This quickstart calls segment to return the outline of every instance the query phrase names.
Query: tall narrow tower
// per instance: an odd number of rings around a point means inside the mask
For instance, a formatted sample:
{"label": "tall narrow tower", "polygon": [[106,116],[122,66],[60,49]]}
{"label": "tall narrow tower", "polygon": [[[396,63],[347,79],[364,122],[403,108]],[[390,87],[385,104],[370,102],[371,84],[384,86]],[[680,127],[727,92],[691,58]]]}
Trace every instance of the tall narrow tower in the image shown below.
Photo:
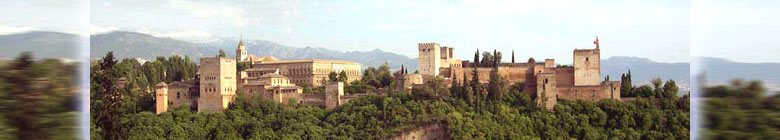
{"label": "tall narrow tower", "polygon": [[248,55],[242,39],[240,39],[240,40],[237,47],[238,47],[236,51],[236,57],[237,61],[241,62],[242,61],[246,61],[247,55]]}
{"label": "tall narrow tower", "polygon": [[168,108],[168,86],[166,83],[162,82],[161,82],[155,86],[156,88],[155,92],[156,96],[156,114],[159,114],[163,112],[166,112]]}
{"label": "tall narrow tower", "polygon": [[425,75],[438,76],[439,72],[439,68],[441,68],[441,59],[442,57],[441,48],[440,44],[436,43],[419,43],[418,45],[419,63],[419,73]]}

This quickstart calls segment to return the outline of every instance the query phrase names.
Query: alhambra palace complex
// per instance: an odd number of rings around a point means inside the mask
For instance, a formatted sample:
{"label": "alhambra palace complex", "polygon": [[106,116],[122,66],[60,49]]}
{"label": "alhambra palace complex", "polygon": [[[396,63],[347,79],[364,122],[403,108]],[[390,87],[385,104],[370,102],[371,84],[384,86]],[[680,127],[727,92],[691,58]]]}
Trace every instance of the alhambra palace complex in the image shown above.
{"label": "alhambra palace complex", "polygon": [[[196,81],[180,81],[169,83],[160,83],[156,85],[156,110],[157,114],[167,111],[170,105],[176,107],[186,104],[200,112],[205,111],[220,111],[226,109],[231,101],[235,98],[237,91],[242,91],[248,97],[258,96],[284,104],[295,102],[302,105],[317,106],[330,109],[366,94],[344,94],[344,83],[327,81],[329,73],[344,71],[348,76],[347,83],[361,79],[362,67],[359,63],[348,61],[309,59],[305,60],[279,60],[270,56],[257,57],[248,54],[242,40],[240,41],[236,53],[237,58],[216,57],[209,57],[201,58]],[[573,66],[567,67],[560,67],[556,66],[554,59],[546,59],[542,62],[537,62],[532,58],[526,63],[500,63],[497,67],[497,73],[511,83],[521,82],[525,84],[524,93],[536,94],[538,104],[551,109],[559,99],[597,101],[601,99],[620,99],[620,81],[601,81],[600,74],[600,50],[596,39],[596,49],[574,49],[573,54]],[[436,77],[442,78],[446,81],[471,79],[476,66],[480,83],[487,84],[489,80],[489,73],[495,68],[491,67],[478,67],[468,61],[462,61],[453,57],[453,48],[434,43],[418,43],[419,61],[419,74],[408,74],[404,68],[393,74],[396,85],[394,91],[408,92],[411,88],[422,85]],[[325,94],[302,94],[303,89],[299,85],[310,85],[316,87],[325,87]],[[237,63],[250,63],[250,68],[239,72],[236,68]]]}

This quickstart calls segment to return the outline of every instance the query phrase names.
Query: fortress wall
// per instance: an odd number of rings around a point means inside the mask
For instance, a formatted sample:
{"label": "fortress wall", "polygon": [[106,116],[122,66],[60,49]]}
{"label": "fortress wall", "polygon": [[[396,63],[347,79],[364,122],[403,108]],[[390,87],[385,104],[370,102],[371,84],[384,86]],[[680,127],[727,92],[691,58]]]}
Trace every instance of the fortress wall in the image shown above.
{"label": "fortress wall", "polygon": [[170,105],[173,107],[178,107],[182,105],[183,104],[195,105],[196,101],[194,97],[191,97],[190,87],[188,86],[169,86],[168,99],[172,104]]}
{"label": "fortress wall", "polygon": [[614,84],[615,82],[606,82],[598,86],[580,86],[558,87],[558,98],[562,99],[575,100],[597,101],[603,99],[620,99],[620,93],[619,84]]}
{"label": "fortress wall", "polygon": [[566,68],[554,68],[553,70],[555,71],[556,77],[556,81],[558,86],[574,86],[574,69],[570,67]]}
{"label": "fortress wall", "polygon": [[303,97],[303,101],[302,105],[309,106],[313,106],[325,108],[325,95],[323,94],[303,94],[302,97]]}
{"label": "fortress wall", "polygon": [[[531,67],[498,67],[498,74],[504,78],[511,83],[520,82],[525,82],[528,78],[528,74],[532,73],[530,72]],[[454,75],[454,76],[458,77],[459,82],[463,82],[463,74],[465,73],[467,79],[472,79],[472,74],[473,68],[469,67],[464,68],[455,68],[451,69]],[[480,83],[488,83],[489,79],[490,73],[494,68],[488,67],[481,67],[477,69]]]}

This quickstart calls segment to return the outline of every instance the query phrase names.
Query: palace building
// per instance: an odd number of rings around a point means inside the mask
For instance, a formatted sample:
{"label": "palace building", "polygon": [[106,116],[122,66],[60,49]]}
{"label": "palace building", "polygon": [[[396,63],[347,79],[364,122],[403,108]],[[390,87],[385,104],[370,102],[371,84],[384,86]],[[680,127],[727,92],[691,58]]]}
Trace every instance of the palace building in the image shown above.
{"label": "palace building", "polygon": [[462,84],[463,79],[472,79],[474,69],[479,75],[479,83],[488,83],[490,72],[496,69],[499,75],[505,78],[510,83],[523,83],[525,86],[523,92],[536,95],[539,104],[545,106],[550,109],[557,103],[557,99],[581,100],[596,101],[603,99],[620,99],[620,82],[616,81],[601,81],[600,74],[600,51],[597,39],[594,43],[597,47],[594,49],[575,49],[573,52],[573,66],[556,66],[554,59],[546,59],[541,62],[537,62],[532,58],[525,63],[498,63],[496,68],[492,67],[477,66],[469,61],[461,61],[452,57],[453,48],[449,47],[442,47],[437,43],[418,43],[419,58],[419,69],[424,79],[431,79],[425,77],[440,77],[446,80],[459,80]]}
{"label": "palace building", "polygon": [[[343,95],[343,83],[338,86],[327,86],[327,95],[306,95],[302,94],[303,89],[299,85],[323,86],[328,85],[339,85],[339,83],[328,83],[328,75],[332,72],[346,72],[349,82],[359,80],[361,76],[361,64],[349,61],[315,59],[299,60],[279,60],[270,56],[257,57],[247,53],[243,41],[239,41],[236,53],[236,58],[218,57],[210,57],[200,58],[197,77],[190,81],[176,81],[169,84],[162,82],[156,85],[156,113],[166,112],[169,107],[177,107],[186,104],[198,112],[211,111],[221,111],[227,108],[239,92],[244,94],[245,98],[260,97],[284,104],[293,102],[311,106],[319,106],[331,109],[361,95]],[[250,68],[237,72],[237,63],[250,63]]]}
{"label": "palace building", "polygon": [[357,81],[361,79],[362,73],[361,75],[362,68],[361,64],[352,61],[313,59],[295,60],[279,60],[271,56],[256,57],[247,53],[246,48],[243,43],[244,42],[240,40],[236,52],[238,62],[250,63],[250,68],[247,72],[251,77],[258,76],[271,71],[278,70],[278,74],[288,77],[291,81],[293,83],[300,85],[308,85],[317,87],[324,86],[324,82],[328,80],[328,75],[332,72],[339,73],[343,71],[347,74],[348,79],[347,82]]}

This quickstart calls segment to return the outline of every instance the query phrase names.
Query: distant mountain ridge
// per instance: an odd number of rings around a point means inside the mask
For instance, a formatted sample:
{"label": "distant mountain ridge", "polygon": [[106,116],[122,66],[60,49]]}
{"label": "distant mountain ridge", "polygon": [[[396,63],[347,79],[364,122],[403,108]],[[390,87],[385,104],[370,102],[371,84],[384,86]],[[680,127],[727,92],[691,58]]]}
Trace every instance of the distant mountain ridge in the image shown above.
{"label": "distant mountain ridge", "polygon": [[766,83],[775,84],[780,84],[780,63],[748,63],[736,62],[721,58],[703,57],[696,57],[697,61],[702,65],[700,66],[704,69],[703,73],[707,81],[715,83],[724,83],[732,79],[739,78],[747,80],[761,80]]}
{"label": "distant mountain ridge", "polygon": [[657,62],[644,58],[620,56],[616,56],[601,60],[602,73],[601,71],[602,78],[609,75],[611,80],[620,80],[621,75],[628,72],[629,68],[631,71],[633,84],[650,84],[650,81],[654,78],[660,78],[665,81],[670,79],[675,80],[678,84],[682,83],[686,84],[690,83],[690,63],[665,63]]}
{"label": "distant mountain ridge", "polygon": [[34,58],[58,58],[77,59],[79,40],[84,38],[77,35],[57,32],[37,31],[27,32],[15,34],[0,35],[0,58],[13,58],[17,56],[22,52],[32,52]]}
{"label": "distant mountain ridge", "polygon": [[[185,55],[196,61],[198,57],[211,56],[217,55],[220,48],[230,57],[234,57],[236,48],[238,43],[238,39],[224,39],[199,43],[188,42],[170,38],[162,38],[140,33],[130,32],[111,32],[109,33],[92,35],[90,40],[91,44],[90,57],[94,58],[103,56],[110,51],[114,51],[115,56],[119,58],[140,58],[152,60],[159,56],[181,55]],[[366,67],[377,67],[386,62],[394,69],[398,69],[403,64],[410,68],[417,68],[417,60],[396,54],[382,51],[378,49],[366,52],[351,51],[345,52],[316,47],[307,47],[303,48],[291,47],[264,40],[243,40],[249,54],[257,56],[273,56],[279,59],[330,59],[354,61],[362,64]]]}

